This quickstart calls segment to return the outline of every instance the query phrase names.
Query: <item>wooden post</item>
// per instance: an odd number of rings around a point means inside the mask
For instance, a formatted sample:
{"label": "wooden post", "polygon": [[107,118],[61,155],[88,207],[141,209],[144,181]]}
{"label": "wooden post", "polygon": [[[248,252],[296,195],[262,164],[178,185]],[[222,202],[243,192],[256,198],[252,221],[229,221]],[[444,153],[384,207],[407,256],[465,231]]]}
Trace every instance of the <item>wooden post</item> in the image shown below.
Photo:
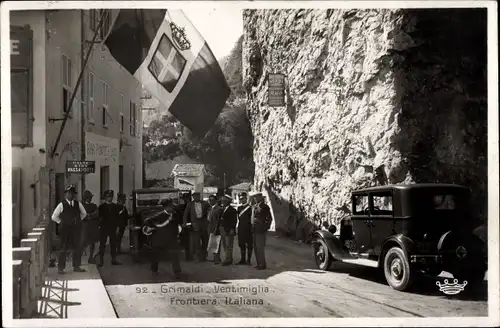
{"label": "wooden post", "polygon": [[13,248],[13,260],[22,260],[21,279],[21,285],[20,283],[21,291],[20,295],[21,297],[21,305],[20,314],[21,318],[30,318],[32,314],[33,306],[31,303],[31,293],[34,289],[34,276],[32,280],[31,277],[32,266],[30,257],[31,257],[31,247],[20,247],[16,248]]}
{"label": "wooden post", "polygon": [[23,260],[13,260],[13,315],[13,319],[17,319],[21,318],[21,280],[22,268]]}
{"label": "wooden post", "polygon": [[27,233],[27,238],[31,239],[35,239],[37,240],[35,244],[34,243],[35,249],[35,260],[33,261],[35,265],[35,270],[36,276],[35,274],[36,282],[36,293],[37,297],[41,292],[41,288],[43,283],[42,274],[42,247],[43,249],[42,243],[43,233],[39,232],[29,232],[31,233]]}
{"label": "wooden post", "polygon": [[21,247],[31,247],[32,266],[32,270],[34,274],[35,283],[35,287],[32,294],[32,298],[37,301],[41,295],[42,282],[41,275],[42,277],[41,268],[41,264],[39,256],[39,251],[41,244],[41,240],[34,238],[27,239],[21,239]]}
{"label": "wooden post", "polygon": [[41,239],[41,252],[40,250],[41,256],[40,255],[41,271],[43,277],[47,271],[48,265],[48,258],[50,253],[48,239],[49,238],[48,233],[48,228],[46,227],[38,227],[33,229],[33,232],[42,234]]}

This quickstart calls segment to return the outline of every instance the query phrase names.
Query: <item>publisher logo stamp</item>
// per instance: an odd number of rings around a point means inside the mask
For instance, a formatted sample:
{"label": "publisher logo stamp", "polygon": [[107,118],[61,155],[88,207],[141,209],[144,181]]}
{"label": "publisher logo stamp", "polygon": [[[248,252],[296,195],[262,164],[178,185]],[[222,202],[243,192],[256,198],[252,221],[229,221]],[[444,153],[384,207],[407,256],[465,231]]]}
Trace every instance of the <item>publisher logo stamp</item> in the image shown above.
{"label": "publisher logo stamp", "polygon": [[467,281],[463,281],[461,285],[458,281],[458,279],[455,279],[451,282],[448,281],[448,279],[445,279],[443,283],[438,282],[437,280],[436,284],[439,288],[440,291],[447,295],[454,295],[458,294],[463,291],[464,291],[466,284],[467,286]]}

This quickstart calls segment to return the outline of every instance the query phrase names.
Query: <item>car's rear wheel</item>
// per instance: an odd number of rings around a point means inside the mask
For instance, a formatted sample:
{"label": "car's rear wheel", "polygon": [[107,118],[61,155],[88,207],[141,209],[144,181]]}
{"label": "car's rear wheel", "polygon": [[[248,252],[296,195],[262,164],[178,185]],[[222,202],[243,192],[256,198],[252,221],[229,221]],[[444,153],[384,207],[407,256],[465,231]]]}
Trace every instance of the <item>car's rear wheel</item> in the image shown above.
{"label": "car's rear wheel", "polygon": [[313,244],[314,244],[314,255],[316,264],[319,269],[324,271],[328,270],[331,266],[333,260],[331,255],[325,242],[321,239],[316,239]]}
{"label": "car's rear wheel", "polygon": [[413,281],[411,275],[411,271],[410,266],[407,255],[401,248],[397,247],[392,247],[386,254],[384,260],[384,271],[385,277],[389,285],[394,289],[399,291],[403,291],[408,289]]}

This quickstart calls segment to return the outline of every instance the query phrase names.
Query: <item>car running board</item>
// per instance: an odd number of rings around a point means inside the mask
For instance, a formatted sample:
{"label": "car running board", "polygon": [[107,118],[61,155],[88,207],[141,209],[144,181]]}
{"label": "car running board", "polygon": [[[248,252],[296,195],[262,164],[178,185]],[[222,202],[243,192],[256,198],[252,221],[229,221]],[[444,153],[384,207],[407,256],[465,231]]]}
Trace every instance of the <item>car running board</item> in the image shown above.
{"label": "car running board", "polygon": [[341,262],[345,263],[358,265],[371,267],[376,268],[378,267],[378,261],[374,260],[366,259],[342,259]]}

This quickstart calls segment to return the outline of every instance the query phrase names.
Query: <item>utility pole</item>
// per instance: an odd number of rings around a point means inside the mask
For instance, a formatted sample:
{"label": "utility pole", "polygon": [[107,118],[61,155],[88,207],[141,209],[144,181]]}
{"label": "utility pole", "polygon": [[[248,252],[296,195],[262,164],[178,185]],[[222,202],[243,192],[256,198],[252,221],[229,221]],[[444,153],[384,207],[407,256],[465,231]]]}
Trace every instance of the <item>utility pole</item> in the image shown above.
{"label": "utility pole", "polygon": [[[82,76],[80,101],[81,99],[80,127],[81,131],[80,132],[81,139],[80,150],[81,152],[80,157],[83,162],[86,158],[85,127],[85,104],[84,100],[85,92],[85,74]],[[80,10],[81,28],[81,55],[80,60],[81,66],[80,70],[84,73],[85,69],[84,59],[85,55],[85,41],[86,37],[84,19],[84,10]],[[81,193],[82,197],[86,187],[85,174],[83,174],[81,179]]]}
{"label": "utility pole", "polygon": [[223,176],[223,186],[224,194],[226,194],[226,173],[224,173]]}

